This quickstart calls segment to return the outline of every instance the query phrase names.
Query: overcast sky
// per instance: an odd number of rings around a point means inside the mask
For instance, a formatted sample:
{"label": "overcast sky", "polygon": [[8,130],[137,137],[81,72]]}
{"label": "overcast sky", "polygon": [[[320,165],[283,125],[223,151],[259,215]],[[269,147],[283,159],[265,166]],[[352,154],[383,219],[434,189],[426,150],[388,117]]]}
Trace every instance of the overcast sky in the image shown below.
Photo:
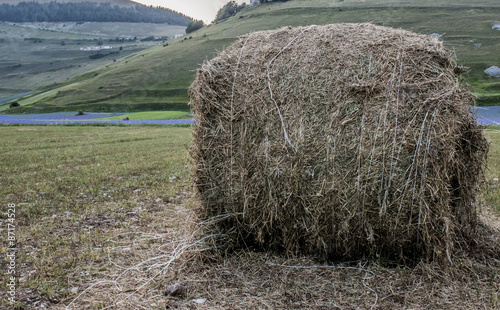
{"label": "overcast sky", "polygon": [[[207,23],[213,21],[218,10],[231,0],[135,0],[133,1],[148,5],[159,6],[171,9],[180,12],[196,19],[200,19]],[[236,0],[236,2],[240,4],[244,2],[248,3],[252,0]]]}

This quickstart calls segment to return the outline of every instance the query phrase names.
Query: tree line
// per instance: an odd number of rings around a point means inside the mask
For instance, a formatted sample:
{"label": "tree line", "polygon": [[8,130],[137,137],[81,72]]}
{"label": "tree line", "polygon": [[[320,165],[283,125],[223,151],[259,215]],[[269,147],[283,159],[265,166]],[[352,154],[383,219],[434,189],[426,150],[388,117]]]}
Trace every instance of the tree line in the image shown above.
{"label": "tree line", "polygon": [[[224,5],[221,9],[219,9],[213,22],[211,23],[217,23],[222,22],[231,17],[243,9],[248,6],[245,2],[239,5],[233,0],[231,0]],[[186,30],[186,33],[190,33],[202,28],[204,25],[203,21],[199,20],[193,20],[188,23]],[[249,6],[255,5],[273,2],[285,2],[288,0],[252,0]]]}
{"label": "tree line", "polygon": [[[234,15],[246,7],[248,5],[244,2],[239,5],[235,2],[237,1],[232,0],[225,4],[217,13],[215,18],[214,23],[217,23],[225,20]],[[274,2],[285,2],[288,0],[254,0],[250,2],[250,5],[254,5],[267,3]]]}
{"label": "tree line", "polygon": [[0,4],[0,21],[21,22],[124,22],[165,23],[177,25],[187,26],[192,18],[175,11],[166,8],[138,5],[131,7],[125,7],[113,6],[109,3],[83,2],[69,3],[57,2],[53,1],[48,3],[28,2],[21,2],[16,5],[6,4]]}

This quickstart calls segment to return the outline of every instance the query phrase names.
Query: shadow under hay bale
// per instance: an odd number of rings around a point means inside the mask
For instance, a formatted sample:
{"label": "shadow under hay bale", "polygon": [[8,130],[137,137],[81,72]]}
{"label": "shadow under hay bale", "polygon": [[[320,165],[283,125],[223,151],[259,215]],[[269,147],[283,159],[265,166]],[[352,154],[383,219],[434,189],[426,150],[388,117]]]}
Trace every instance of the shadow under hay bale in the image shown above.
{"label": "shadow under hay bale", "polygon": [[218,245],[227,249],[249,246],[289,253],[299,253],[339,258],[380,257],[401,261],[423,258],[450,261],[454,249],[466,246],[475,236],[477,218],[475,200],[483,175],[488,145],[480,127],[468,110],[475,99],[458,80],[460,70],[451,52],[437,39],[429,36],[368,24],[334,24],[257,32],[244,36],[213,59],[203,64],[190,88],[190,99],[197,125],[194,130],[194,145],[191,152],[195,162],[195,184],[200,204],[199,216],[203,219],[214,219],[209,231],[227,236]]}

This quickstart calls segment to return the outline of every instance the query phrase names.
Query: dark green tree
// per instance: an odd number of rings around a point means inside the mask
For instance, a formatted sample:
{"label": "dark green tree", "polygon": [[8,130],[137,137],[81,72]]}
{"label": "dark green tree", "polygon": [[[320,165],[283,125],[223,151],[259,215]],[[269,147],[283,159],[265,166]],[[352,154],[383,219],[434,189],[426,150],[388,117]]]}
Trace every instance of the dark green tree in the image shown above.
{"label": "dark green tree", "polygon": [[225,20],[230,17],[235,15],[244,8],[246,7],[246,3],[243,3],[240,5],[237,4],[236,1],[230,1],[220,9],[219,10],[216,15],[214,22],[215,23]]}
{"label": "dark green tree", "polygon": [[204,25],[203,21],[199,20],[193,20],[195,21],[190,21],[187,26],[186,30],[186,34],[190,33],[202,28]]}

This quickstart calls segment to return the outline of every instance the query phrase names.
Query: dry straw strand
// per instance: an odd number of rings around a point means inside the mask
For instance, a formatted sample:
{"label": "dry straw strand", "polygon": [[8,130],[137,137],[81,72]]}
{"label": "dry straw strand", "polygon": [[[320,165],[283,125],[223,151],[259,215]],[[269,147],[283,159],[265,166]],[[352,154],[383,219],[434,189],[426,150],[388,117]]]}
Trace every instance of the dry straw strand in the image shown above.
{"label": "dry straw strand", "polygon": [[273,102],[274,103],[280,119],[282,128],[283,130],[284,137],[285,139],[293,149],[297,152],[298,150],[290,140],[285,126],[283,117],[276,101],[273,96],[272,88],[271,85],[270,68],[272,64],[283,52],[285,50],[290,46],[292,45],[294,41],[295,41],[308,29],[304,29],[295,37],[272,58],[267,65],[267,71],[268,87],[270,95],[270,98]]}

